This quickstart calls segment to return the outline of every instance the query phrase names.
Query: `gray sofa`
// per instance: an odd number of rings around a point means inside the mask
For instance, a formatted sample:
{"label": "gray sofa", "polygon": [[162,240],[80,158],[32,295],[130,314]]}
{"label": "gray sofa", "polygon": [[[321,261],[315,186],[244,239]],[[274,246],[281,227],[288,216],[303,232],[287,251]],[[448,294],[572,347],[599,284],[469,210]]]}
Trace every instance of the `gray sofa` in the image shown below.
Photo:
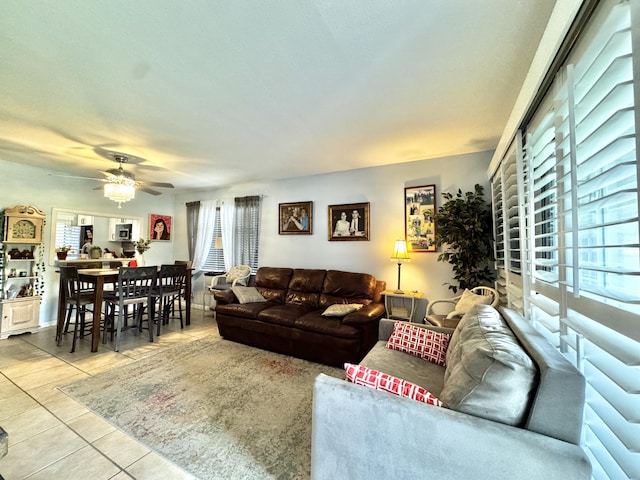
{"label": "gray sofa", "polygon": [[589,479],[592,468],[579,443],[583,419],[584,395],[584,377],[515,311],[483,305],[469,311],[455,330],[431,326],[420,327],[452,334],[445,368],[420,358],[384,347],[393,329],[394,322],[386,319],[381,320],[379,341],[361,362],[365,366],[399,377],[424,387],[443,401],[443,407],[433,406],[324,375],[318,376],[314,385],[312,431],[312,478],[316,480],[351,479],[397,479],[402,478],[447,479]]}

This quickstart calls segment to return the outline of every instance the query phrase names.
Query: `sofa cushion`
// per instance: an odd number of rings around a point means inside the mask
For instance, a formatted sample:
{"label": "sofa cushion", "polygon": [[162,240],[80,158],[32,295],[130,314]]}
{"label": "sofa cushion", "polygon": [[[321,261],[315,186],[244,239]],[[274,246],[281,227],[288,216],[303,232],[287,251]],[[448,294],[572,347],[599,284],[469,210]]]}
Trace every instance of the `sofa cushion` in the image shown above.
{"label": "sofa cushion", "polygon": [[286,326],[293,326],[295,320],[309,312],[311,309],[302,305],[286,304],[281,304],[279,305],[273,305],[269,308],[262,310],[257,317],[260,321]]}
{"label": "sofa cushion", "polygon": [[308,306],[314,308],[319,308],[319,301],[320,295],[326,274],[326,270],[308,269],[295,269],[288,286],[285,302],[290,303]]}
{"label": "sofa cushion", "polygon": [[373,369],[385,372],[389,374],[406,380],[422,387],[439,397],[444,385],[444,377],[445,367],[426,361],[421,358],[397,351],[386,348],[386,341],[382,340],[377,342],[374,346],[361,361],[360,364]]}
{"label": "sofa cushion", "polygon": [[235,286],[231,289],[238,300],[239,304],[243,304],[257,302],[265,302],[266,300],[258,291],[255,287]]}
{"label": "sofa cushion", "polygon": [[405,322],[395,322],[393,332],[388,341],[385,347],[395,350],[405,352],[424,359],[442,366],[445,365],[446,354],[451,335],[446,333],[437,332],[415,325]]}
{"label": "sofa cushion", "polygon": [[451,409],[511,425],[520,425],[527,414],[536,381],[537,370],[534,363],[519,343],[510,328],[493,307],[486,305],[475,305],[463,318],[452,336],[446,358],[446,367],[444,379],[444,387],[440,395],[443,405]]}
{"label": "sofa cushion", "polygon": [[345,272],[333,270],[329,270],[326,274],[320,298],[320,308],[325,308],[336,303],[360,303],[367,304],[371,303],[376,291],[376,281],[374,276],[368,274]]}
{"label": "sofa cushion", "polygon": [[437,406],[442,406],[442,402],[427,390],[419,386],[400,378],[360,365],[345,363],[346,380],[356,384],[365,386],[415,400],[421,402]]}
{"label": "sofa cushion", "polygon": [[296,328],[307,331],[337,337],[355,339],[362,337],[362,331],[357,327],[345,324],[341,322],[341,317],[325,317],[320,310],[315,310],[299,317],[294,320],[293,324]]}
{"label": "sofa cushion", "polygon": [[356,311],[360,309],[365,306],[362,304],[335,304],[328,307],[323,311],[322,316],[337,316],[341,317]]}
{"label": "sofa cushion", "polygon": [[226,304],[218,303],[216,306],[216,313],[218,313],[235,317],[243,317],[251,319],[257,319],[259,312],[274,305],[269,302],[253,302],[248,304],[232,303]]}
{"label": "sofa cushion", "polygon": [[269,301],[280,303],[284,303],[287,289],[294,269],[286,268],[262,267],[257,270],[254,284],[263,297]]}

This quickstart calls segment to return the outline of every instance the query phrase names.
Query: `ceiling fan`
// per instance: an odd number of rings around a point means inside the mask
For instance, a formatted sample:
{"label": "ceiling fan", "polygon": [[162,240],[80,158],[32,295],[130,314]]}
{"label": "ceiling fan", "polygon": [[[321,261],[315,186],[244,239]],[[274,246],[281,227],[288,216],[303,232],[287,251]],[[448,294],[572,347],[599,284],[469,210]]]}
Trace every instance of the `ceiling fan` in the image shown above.
{"label": "ceiling fan", "polygon": [[134,198],[136,189],[154,195],[161,195],[161,192],[148,187],[175,188],[171,183],[159,182],[136,181],[134,173],[123,170],[123,164],[128,162],[129,158],[125,155],[113,155],[113,159],[119,163],[118,168],[111,169],[101,172],[106,178],[83,177],[79,176],[49,174],[53,176],[61,176],[71,178],[78,178],[98,181],[105,184],[94,189],[96,190],[103,189],[106,197],[118,203],[118,208],[121,208],[121,203],[126,202]]}

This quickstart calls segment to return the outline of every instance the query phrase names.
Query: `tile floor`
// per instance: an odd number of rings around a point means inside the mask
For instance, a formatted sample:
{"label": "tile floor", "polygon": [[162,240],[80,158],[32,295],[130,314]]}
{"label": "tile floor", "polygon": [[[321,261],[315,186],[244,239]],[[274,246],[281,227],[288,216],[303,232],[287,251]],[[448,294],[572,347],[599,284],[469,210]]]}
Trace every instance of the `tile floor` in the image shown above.
{"label": "tile floor", "polygon": [[69,353],[72,335],[66,335],[58,348],[55,341],[55,327],[43,327],[38,333],[15,336],[0,341],[0,425],[9,435],[9,453],[0,460],[0,474],[7,480],[42,480],[47,479],[84,480],[165,479],[178,480],[195,478],[175,465],[159,456],[61,392],[57,387],[69,384],[91,375],[126,364],[177,344],[189,342],[208,335],[218,335],[212,313],[193,309],[191,317],[191,325],[181,330],[178,320],[174,320],[153,343],[148,342],[147,332],[135,335],[132,329],[124,333],[120,352],[114,352],[112,343],[101,344],[98,352],[90,353],[90,337],[79,340],[75,353]]}

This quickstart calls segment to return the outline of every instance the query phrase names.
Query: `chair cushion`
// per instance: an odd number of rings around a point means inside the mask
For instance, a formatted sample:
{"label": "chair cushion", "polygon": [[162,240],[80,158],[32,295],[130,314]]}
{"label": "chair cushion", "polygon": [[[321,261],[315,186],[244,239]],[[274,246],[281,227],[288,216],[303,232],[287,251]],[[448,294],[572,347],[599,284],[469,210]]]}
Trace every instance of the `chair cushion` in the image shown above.
{"label": "chair cushion", "polygon": [[424,359],[442,366],[445,365],[446,354],[451,335],[446,333],[436,332],[416,325],[412,325],[406,322],[395,322],[394,329],[386,345],[387,348],[404,352]]}
{"label": "chair cushion", "polygon": [[493,307],[486,305],[475,305],[462,319],[452,336],[446,357],[446,367],[444,377],[444,387],[440,395],[444,407],[510,425],[520,425],[526,416],[536,382],[537,370],[534,363],[500,315]]}
{"label": "chair cushion", "polygon": [[234,294],[237,298],[240,304],[243,304],[257,302],[265,302],[266,300],[258,291],[255,287],[237,286],[233,286],[232,290]]}
{"label": "chair cushion", "polygon": [[238,280],[237,285],[246,285],[246,278],[248,273],[249,273],[245,267],[240,267],[236,266],[231,268],[226,275],[226,283],[232,283],[236,280]]}
{"label": "chair cushion", "polygon": [[388,392],[393,394],[436,406],[442,406],[442,402],[430,392],[419,386],[407,381],[379,371],[371,369],[362,365],[357,365],[345,363],[346,380],[353,383]]}
{"label": "chair cushion", "polygon": [[454,311],[448,314],[447,319],[450,319],[456,316],[461,316],[471,309],[474,305],[481,304],[488,305],[492,303],[492,296],[479,295],[474,293],[467,289],[465,289],[457,303],[454,309]]}

